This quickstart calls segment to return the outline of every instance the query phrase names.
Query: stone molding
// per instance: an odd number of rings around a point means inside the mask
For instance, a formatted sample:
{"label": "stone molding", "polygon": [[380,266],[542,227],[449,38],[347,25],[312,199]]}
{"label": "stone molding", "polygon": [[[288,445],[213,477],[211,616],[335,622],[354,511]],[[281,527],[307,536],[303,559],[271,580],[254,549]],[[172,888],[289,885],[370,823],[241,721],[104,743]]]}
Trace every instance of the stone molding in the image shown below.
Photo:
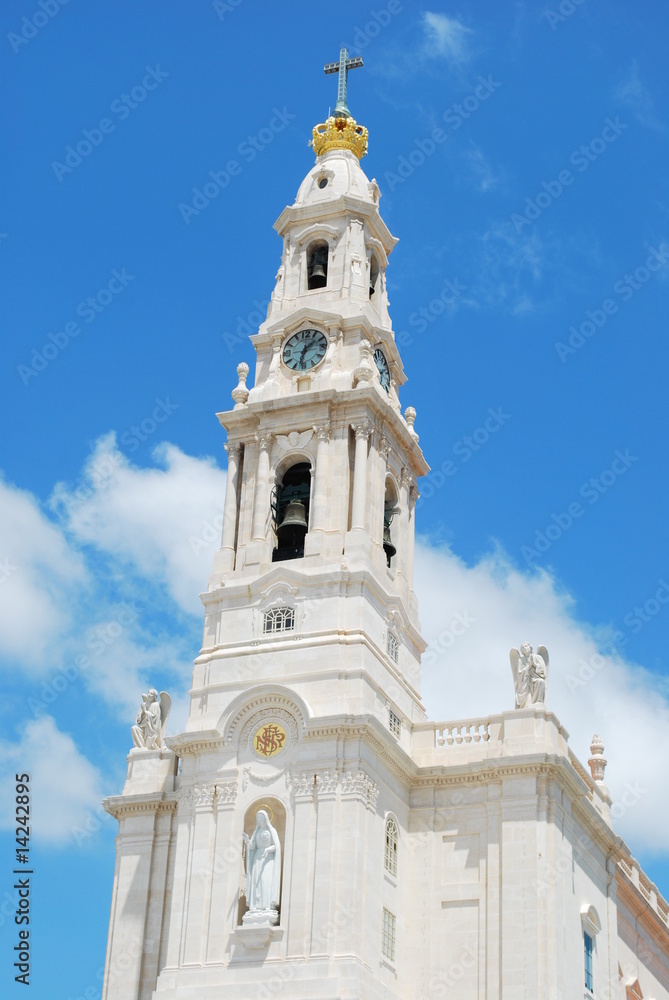
{"label": "stone molding", "polygon": [[249,784],[251,782],[262,787],[266,787],[272,784],[282,776],[289,776],[286,767],[267,774],[263,774],[256,772],[249,766],[245,766],[242,770],[242,791],[245,791]]}
{"label": "stone molding", "polygon": [[342,781],[342,798],[354,798],[364,803],[368,808],[373,809],[375,808],[380,789],[373,779],[362,770],[348,771],[344,774]]}
{"label": "stone molding", "polygon": [[339,780],[340,776],[338,771],[323,771],[315,773],[315,782],[317,795],[321,798],[335,796],[339,785]]}
{"label": "stone molding", "polygon": [[295,800],[309,801],[313,801],[316,786],[315,775],[313,771],[299,773],[291,772],[290,779],[290,785],[292,794]]}
{"label": "stone molding", "polygon": [[292,431],[286,435],[276,435],[276,444],[282,452],[286,452],[290,450],[302,450],[306,448],[312,438],[315,428],[309,428],[302,432]]}

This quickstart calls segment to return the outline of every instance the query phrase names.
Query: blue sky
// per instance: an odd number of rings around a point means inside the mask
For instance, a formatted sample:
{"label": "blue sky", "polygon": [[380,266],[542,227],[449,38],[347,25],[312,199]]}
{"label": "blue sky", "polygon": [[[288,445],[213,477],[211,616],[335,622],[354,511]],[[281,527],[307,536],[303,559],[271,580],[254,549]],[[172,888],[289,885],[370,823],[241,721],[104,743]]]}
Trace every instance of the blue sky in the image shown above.
{"label": "blue sky", "polygon": [[[666,318],[669,287],[669,203],[666,128],[666,12],[660,2],[496,3],[423,4],[407,0],[367,6],[343,0],[326,15],[312,2],[66,3],[5,3],[0,64],[7,101],[0,250],[4,257],[3,510],[0,593],[3,750],[10,767],[33,770],[36,885],[34,996],[97,996],[112,884],[114,823],[95,804],[122,786],[131,720],[147,682],[174,692],[173,729],[183,725],[191,665],[202,635],[198,591],[205,586],[223,503],[225,454],[215,411],[229,407],[237,362],[254,360],[247,334],[262,320],[281,253],[272,225],[313,163],[307,140],[336,100],[336,83],[321,71],[345,43],[366,65],[350,75],[350,110],[371,132],[364,170],[381,184],[383,217],[399,241],[387,270],[391,311],[408,378],[401,401],[418,409],[416,428],[432,472],[422,487],[416,584],[427,641],[424,694],[430,717],[451,718],[499,711],[512,705],[507,650],[527,637],[550,648],[549,696],[583,761],[594,731],[604,736],[613,801],[643,776],[636,806],[619,812],[618,828],[665,894],[669,891],[668,808],[661,791],[669,756],[666,470]],[[5,876],[0,916],[3,963],[12,947],[11,890]],[[448,626],[466,611],[476,622],[456,643]]]}

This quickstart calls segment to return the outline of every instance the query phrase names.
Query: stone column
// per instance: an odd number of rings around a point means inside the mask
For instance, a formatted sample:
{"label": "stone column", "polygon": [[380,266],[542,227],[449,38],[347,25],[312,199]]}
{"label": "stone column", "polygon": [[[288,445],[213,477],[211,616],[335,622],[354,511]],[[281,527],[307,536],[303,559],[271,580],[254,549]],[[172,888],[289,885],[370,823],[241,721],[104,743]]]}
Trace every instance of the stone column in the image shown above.
{"label": "stone column", "polygon": [[221,544],[221,549],[225,554],[226,569],[232,569],[234,565],[235,539],[237,523],[238,506],[237,502],[239,467],[239,462],[241,451],[241,444],[227,444],[228,464]]}
{"label": "stone column", "polygon": [[[236,816],[235,809],[239,781],[235,778],[217,782],[214,810],[215,839],[209,912],[207,916],[207,927],[205,963],[224,963],[226,940],[237,922],[237,911],[239,902],[240,882],[243,870],[242,855],[242,834],[243,819]],[[237,819],[240,835],[235,837]]]}
{"label": "stone column", "polygon": [[325,771],[316,774],[316,813],[315,868],[318,874],[319,892],[314,894],[310,946],[308,954],[312,957],[334,957],[335,943],[329,932],[334,909],[334,903],[337,886],[337,870],[336,863],[338,843],[337,833],[338,829],[336,810],[337,791],[339,786],[339,775],[337,771]]}
{"label": "stone column", "polygon": [[399,522],[397,547],[398,551],[398,575],[404,578],[410,587],[409,567],[410,559],[409,555],[411,526],[410,521],[410,501],[412,478],[409,468],[403,467],[401,473],[399,503],[400,511],[398,517]]}
{"label": "stone column", "polygon": [[[313,771],[292,775],[293,822],[292,827],[292,842],[285,845],[286,851],[292,851],[290,886],[284,885],[282,909],[290,908],[290,918],[287,922],[286,937],[286,958],[302,958],[308,953],[310,929],[312,918],[316,831],[316,819],[314,805],[315,778]],[[285,916],[282,920],[285,926]]]}
{"label": "stone column", "polygon": [[407,577],[409,589],[413,590],[414,561],[415,539],[415,506],[420,494],[417,489],[415,481],[412,476],[409,488],[409,512],[408,525],[407,548]]}
{"label": "stone column", "polygon": [[367,472],[368,440],[372,431],[372,427],[369,421],[363,420],[353,426],[356,441],[355,449],[352,512],[352,519],[351,524],[352,530],[358,529],[367,530]]}
{"label": "stone column", "polygon": [[313,427],[317,442],[315,477],[313,484],[313,495],[310,530],[326,530],[326,517],[328,506],[327,494],[328,458],[328,446],[330,438],[330,424],[328,420],[323,423]]}
{"label": "stone column", "polygon": [[203,784],[193,786],[193,810],[191,834],[191,848],[187,875],[188,883],[186,902],[185,923],[182,946],[183,964],[190,965],[201,964],[206,953],[206,935],[203,931],[208,913],[211,894],[215,828],[213,820],[213,804],[215,792],[215,784]]}
{"label": "stone column", "polygon": [[267,518],[269,507],[269,452],[272,440],[272,433],[262,432],[255,437],[258,443],[258,454],[252,535],[253,540],[265,540],[265,535]]}

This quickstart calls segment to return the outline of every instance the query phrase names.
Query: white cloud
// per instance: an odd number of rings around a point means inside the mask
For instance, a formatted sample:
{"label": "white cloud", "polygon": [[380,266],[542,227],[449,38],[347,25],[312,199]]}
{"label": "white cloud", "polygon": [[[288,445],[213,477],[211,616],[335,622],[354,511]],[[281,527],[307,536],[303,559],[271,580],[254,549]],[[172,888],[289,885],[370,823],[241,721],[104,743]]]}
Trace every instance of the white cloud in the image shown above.
{"label": "white cloud", "polygon": [[451,64],[459,66],[470,58],[469,39],[474,32],[456,19],[441,13],[424,12],[422,18],[422,26],[425,38],[424,45],[424,53],[433,58],[443,58]]}
{"label": "white cloud", "polygon": [[50,650],[70,626],[72,618],[68,595],[79,591],[88,578],[83,560],[78,552],[70,547],[59,528],[47,519],[32,495],[0,480],[0,506],[3,512],[0,524],[0,650],[7,657],[28,657],[38,669]]}
{"label": "white cloud", "polygon": [[220,539],[226,475],[212,460],[188,456],[171,444],[161,444],[153,453],[154,460],[164,467],[140,468],[132,465],[117,447],[114,433],[99,440],[84,470],[84,488],[79,490],[62,483],[55,488],[51,503],[62,519],[68,531],[81,543],[88,543],[122,564],[128,564],[144,579],[163,584],[182,611],[199,614],[202,608],[196,596],[205,588],[211,568],[212,551]]}
{"label": "white cloud", "polygon": [[[52,717],[45,716],[27,723],[21,739],[15,743],[0,741],[0,758],[2,770],[0,774],[0,786],[4,803],[13,802],[15,797],[15,775],[27,772],[31,775],[30,838],[42,842],[47,841],[61,845],[77,841],[77,830],[82,830],[98,812],[102,795],[100,773],[78,750],[71,736],[60,731]],[[14,829],[14,818],[7,809],[2,812],[1,825],[3,829]]]}
{"label": "white cloud", "polygon": [[462,155],[470,176],[473,180],[476,188],[480,193],[497,190],[502,180],[502,172],[498,169],[494,170],[491,163],[477,144],[470,140],[469,144],[463,148]]}
{"label": "white cloud", "polygon": [[[502,552],[492,553],[470,568],[447,549],[436,550],[423,543],[417,547],[416,584],[424,636],[430,644],[423,666],[423,697],[430,719],[451,720],[495,714],[513,708],[514,696],[508,650],[524,641],[546,645],[551,658],[547,702],[570,734],[571,748],[585,764],[593,734],[601,734],[609,763],[606,778],[615,804],[628,788],[639,788],[639,800],[613,823],[618,833],[628,840],[632,850],[667,851],[666,831],[669,826],[669,801],[666,795],[666,774],[669,767],[669,701],[663,680],[626,660],[609,645],[610,656],[599,655],[597,628],[576,620],[573,600],[548,573],[520,572]],[[455,637],[452,626],[456,614],[473,621],[462,635]],[[647,744],[652,732],[652,750]]]}
{"label": "white cloud", "polygon": [[629,70],[616,89],[615,98],[631,111],[638,123],[644,127],[663,132],[664,126],[657,114],[651,92],[640,79],[636,61],[634,61]]}

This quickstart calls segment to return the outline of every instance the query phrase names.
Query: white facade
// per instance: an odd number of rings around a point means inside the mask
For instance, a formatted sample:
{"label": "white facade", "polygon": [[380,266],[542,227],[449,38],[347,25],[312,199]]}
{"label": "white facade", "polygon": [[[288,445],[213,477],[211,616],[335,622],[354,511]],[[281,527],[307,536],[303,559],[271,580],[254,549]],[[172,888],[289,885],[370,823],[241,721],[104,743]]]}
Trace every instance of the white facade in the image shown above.
{"label": "white facade", "polygon": [[[611,827],[610,799],[595,761],[592,778],[568,749],[566,731],[543,703],[488,718],[428,723],[420,698],[420,658],[423,648],[413,587],[414,508],[418,479],[428,471],[414,428],[415,411],[401,412],[396,390],[405,380],[388,313],[385,271],[395,241],[380,217],[378,186],[366,178],[351,147],[324,149],[275,227],[283,240],[283,254],[266,320],[252,340],[258,356],[253,389],[246,389],[247,366],[240,365],[233,409],[218,416],[228,435],[228,480],[222,541],[205,594],[204,644],[195,662],[187,728],[162,750],[133,749],[124,791],[104,804],[119,821],[104,1000],[238,1000],[281,995],[298,998],[457,998],[461,1000],[560,1000],[638,997],[669,1000],[669,920],[667,908]],[[260,809],[268,810],[282,854],[278,923],[247,921],[242,847]],[[280,530],[290,497],[300,495],[308,530]],[[585,990],[585,934],[592,942],[592,991]]]}

